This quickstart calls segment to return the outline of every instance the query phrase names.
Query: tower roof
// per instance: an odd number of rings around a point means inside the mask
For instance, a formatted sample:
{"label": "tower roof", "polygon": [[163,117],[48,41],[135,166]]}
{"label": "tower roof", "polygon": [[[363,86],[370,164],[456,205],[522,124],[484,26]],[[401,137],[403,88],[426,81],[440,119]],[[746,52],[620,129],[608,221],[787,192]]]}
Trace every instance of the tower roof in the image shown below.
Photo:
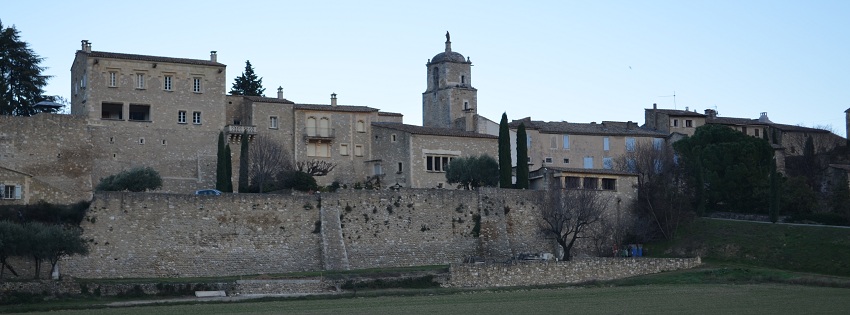
{"label": "tower roof", "polygon": [[472,63],[461,54],[453,51],[452,52],[451,47],[450,35],[448,31],[446,35],[446,39],[447,38],[445,51],[437,54],[430,60],[429,64],[439,63],[443,62],[466,63]]}

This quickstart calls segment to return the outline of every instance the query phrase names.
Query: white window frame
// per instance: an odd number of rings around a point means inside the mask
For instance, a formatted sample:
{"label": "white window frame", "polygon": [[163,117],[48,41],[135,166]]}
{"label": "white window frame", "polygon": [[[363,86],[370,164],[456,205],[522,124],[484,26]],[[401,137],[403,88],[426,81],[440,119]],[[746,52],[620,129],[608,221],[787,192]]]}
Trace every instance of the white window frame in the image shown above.
{"label": "white window frame", "polygon": [[187,112],[184,110],[179,110],[178,113],[178,124],[186,124],[187,122]]}
{"label": "white window frame", "polygon": [[456,156],[442,155],[427,154],[425,157],[425,170],[428,172],[445,172],[448,166],[451,162]]}
{"label": "white window frame", "polygon": [[565,134],[563,136],[563,149],[565,150],[569,150],[570,148],[570,142],[569,135]]}
{"label": "white window frame", "polygon": [[[0,184],[0,194],[2,194],[0,199],[13,200],[17,200],[22,199],[22,190],[23,190],[21,185],[13,184]],[[12,188],[7,191],[6,189],[10,187]]]}
{"label": "white window frame", "polygon": [[604,137],[603,140],[603,150],[605,151],[609,151],[610,149],[610,141],[609,137]]}
{"label": "white window frame", "polygon": [[693,120],[685,120],[685,127],[690,128],[694,127],[693,126]]}
{"label": "white window frame", "polygon": [[109,87],[117,87],[117,83],[118,81],[117,76],[117,72],[113,71],[110,71],[109,74]]}
{"label": "white window frame", "polygon": [[278,129],[278,117],[276,116],[270,116],[269,119],[269,128],[272,129]]}
{"label": "white window frame", "polygon": [[145,74],[143,73],[137,73],[136,76],[137,85],[136,86],[137,89],[145,89]]}
{"label": "white window frame", "polygon": [[202,93],[201,77],[194,77],[193,80],[193,92],[196,93]]}
{"label": "white window frame", "polygon": [[193,114],[193,124],[197,125],[201,125],[202,123],[202,116],[200,111],[194,111]]}
{"label": "white window frame", "polygon": [[591,156],[585,156],[583,162],[583,167],[586,169],[592,169],[593,167],[593,157]]}
{"label": "white window frame", "polygon": [[163,89],[167,91],[172,91],[173,84],[173,76],[169,75],[165,75],[163,81],[164,84]]}

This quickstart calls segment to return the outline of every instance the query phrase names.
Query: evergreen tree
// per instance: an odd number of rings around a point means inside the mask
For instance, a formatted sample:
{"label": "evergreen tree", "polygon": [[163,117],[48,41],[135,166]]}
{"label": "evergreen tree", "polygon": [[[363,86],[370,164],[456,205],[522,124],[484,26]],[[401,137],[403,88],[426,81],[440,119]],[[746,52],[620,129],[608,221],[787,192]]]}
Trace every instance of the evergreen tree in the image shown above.
{"label": "evergreen tree", "polygon": [[0,115],[30,116],[38,112],[34,105],[42,101],[54,101],[54,97],[44,95],[43,87],[47,85],[47,81],[50,77],[41,73],[46,69],[38,65],[44,60],[32,51],[27,43],[20,40],[19,33],[14,27],[4,28],[0,21]]}
{"label": "evergreen tree", "polygon": [[770,220],[774,223],[778,222],[779,212],[779,200],[780,196],[779,189],[779,175],[776,169],[776,158],[774,155],[774,158],[770,164],[770,185],[769,208]]}
{"label": "evergreen tree", "polygon": [[218,139],[217,155],[216,174],[216,184],[215,186],[217,190],[224,191],[226,183],[225,182],[225,166],[226,168],[225,159],[225,146],[224,133],[220,132]]}
{"label": "evergreen tree", "polygon": [[241,139],[240,154],[239,172],[238,185],[238,191],[241,193],[249,192],[249,152],[248,135],[246,130],[242,135]]}
{"label": "evergreen tree", "polygon": [[225,144],[225,154],[224,152],[225,160],[225,173],[226,175],[224,179],[225,181],[224,189],[220,191],[227,192],[233,192],[232,173],[232,161],[231,150],[229,144]]}
{"label": "evergreen tree", "polygon": [[499,136],[499,156],[498,154],[499,162],[499,187],[504,188],[511,188],[512,184],[512,165],[510,147],[510,136],[508,122],[506,113],[503,113],[500,123]]}
{"label": "evergreen tree", "polygon": [[528,154],[528,148],[526,128],[521,122],[517,130],[516,147],[517,148],[516,184],[516,189],[529,189],[529,177]]}
{"label": "evergreen tree", "polygon": [[233,95],[258,96],[262,96],[265,90],[262,86],[262,78],[258,78],[250,62],[246,60],[246,64],[244,72],[240,76],[236,77],[230,92]]}

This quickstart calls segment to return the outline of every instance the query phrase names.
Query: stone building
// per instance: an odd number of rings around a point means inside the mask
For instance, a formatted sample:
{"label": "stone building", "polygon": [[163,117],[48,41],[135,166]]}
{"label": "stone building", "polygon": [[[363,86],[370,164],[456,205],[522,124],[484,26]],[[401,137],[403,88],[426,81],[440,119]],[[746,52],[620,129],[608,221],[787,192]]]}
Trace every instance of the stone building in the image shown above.
{"label": "stone building", "polygon": [[212,51],[209,60],[176,58],[93,51],[91,43],[83,40],[71,68],[72,82],[71,115],[86,117],[93,147],[91,177],[94,183],[107,176],[138,166],[151,166],[163,176],[163,191],[184,192],[214,186],[217,137],[225,125],[225,96],[226,66],[216,61],[217,53]]}
{"label": "stone building", "polygon": [[511,130],[515,132],[521,122],[525,125],[527,136],[529,164],[530,170],[542,167],[555,167],[575,169],[615,169],[615,160],[642,145],[651,145],[657,147],[665,145],[666,133],[639,127],[635,122],[622,122],[604,121],[600,123],[580,123],[535,121],[528,118],[515,120],[510,123]]}

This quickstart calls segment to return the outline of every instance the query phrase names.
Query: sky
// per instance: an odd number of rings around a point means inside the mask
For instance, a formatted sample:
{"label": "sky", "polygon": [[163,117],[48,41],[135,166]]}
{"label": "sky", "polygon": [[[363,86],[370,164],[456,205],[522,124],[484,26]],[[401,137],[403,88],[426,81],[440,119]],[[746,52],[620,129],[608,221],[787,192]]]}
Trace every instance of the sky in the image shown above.
{"label": "sky", "polygon": [[404,114],[405,123],[422,125],[422,94],[426,87],[426,61],[444,50],[445,33],[450,30],[453,50],[469,57],[473,65],[470,83],[478,90],[478,113],[497,122],[504,111],[511,120],[529,117],[536,120],[580,122],[623,121],[644,122],[644,109],[657,102],[659,108],[697,110],[716,109],[720,116],[756,118],[765,111],[773,122],[809,126],[830,126],[838,135],[845,135],[844,111],[850,107],[850,1],[717,0],[661,1],[318,1],[85,1],[0,0],[0,19],[5,27],[14,25],[22,38],[41,57],[51,79],[45,91],[50,95],[71,96],[70,67],[81,40],[89,40],[96,51],[201,59],[208,59],[211,50],[218,51],[218,61],[227,65],[228,90],[249,59],[266,90],[264,95],[275,98],[278,85],[284,88],[284,97],[297,103],[330,104],[330,93],[338,93],[339,104],[367,106]]}

